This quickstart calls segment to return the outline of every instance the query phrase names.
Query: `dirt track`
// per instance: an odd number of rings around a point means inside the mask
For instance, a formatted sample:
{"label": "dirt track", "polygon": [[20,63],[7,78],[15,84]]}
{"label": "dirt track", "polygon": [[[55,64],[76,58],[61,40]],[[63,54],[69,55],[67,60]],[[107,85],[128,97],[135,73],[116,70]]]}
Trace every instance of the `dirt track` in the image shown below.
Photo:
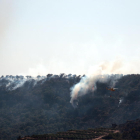
{"label": "dirt track", "polygon": [[[99,138],[91,139],[94,140],[104,140],[102,139],[105,135],[106,136],[110,133],[105,133],[104,135],[97,137]],[[121,132],[118,130],[115,130],[111,132],[116,133]]]}

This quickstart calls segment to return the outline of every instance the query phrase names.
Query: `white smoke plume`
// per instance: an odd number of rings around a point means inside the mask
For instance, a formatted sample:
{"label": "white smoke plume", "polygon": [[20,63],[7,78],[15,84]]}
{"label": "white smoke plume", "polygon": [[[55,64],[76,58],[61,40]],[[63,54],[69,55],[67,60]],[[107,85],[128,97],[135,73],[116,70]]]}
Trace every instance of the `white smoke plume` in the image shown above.
{"label": "white smoke plume", "polygon": [[119,100],[119,103],[118,108],[123,101],[124,99],[122,96]]}
{"label": "white smoke plume", "polygon": [[64,76],[64,73],[59,74],[61,75],[57,75],[49,74],[45,76],[41,76],[39,75],[35,77],[30,76],[16,75],[17,76],[8,75],[4,76],[6,77],[2,76],[0,78],[0,86],[2,86],[6,87],[7,90],[14,90],[23,86],[24,86],[25,83],[28,82],[28,88],[36,86],[38,84],[43,84],[44,82],[49,80],[53,78],[65,77],[67,82],[69,83],[68,79],[74,78],[73,77],[74,75],[69,74],[67,78],[65,74]]}
{"label": "white smoke plume", "polygon": [[14,90],[18,88],[23,86],[26,82],[33,83],[33,87],[34,86],[40,81],[42,81],[41,84],[43,84],[47,79],[47,77],[45,76],[40,76],[36,77],[26,76],[27,77],[21,76],[8,76],[6,77],[1,77],[0,80],[0,86],[5,86],[7,90]]}
{"label": "white smoke plume", "polygon": [[123,65],[122,66],[122,62],[121,59],[116,59],[115,61],[109,62],[104,62],[95,67],[92,67],[95,69],[90,70],[90,72],[87,76],[83,77],[82,78],[79,83],[78,83],[71,88],[71,97],[70,104],[71,102],[74,107],[78,106],[77,105],[77,103],[75,104],[76,100],[77,102],[78,97],[82,96],[88,93],[88,91],[93,91],[93,92],[99,87],[96,87],[96,83],[99,82],[106,82],[111,78],[112,84],[111,86],[114,87],[117,79],[118,79],[122,76],[118,74],[118,75],[113,76],[109,77],[111,76],[108,74],[113,74],[120,73]]}
{"label": "white smoke plume", "polygon": [[[8,77],[7,81],[9,82],[6,86],[8,90],[14,90],[24,85],[24,83],[28,80],[26,79],[19,79],[21,80],[17,79],[9,79]],[[12,88],[11,89],[11,87],[12,87]]]}

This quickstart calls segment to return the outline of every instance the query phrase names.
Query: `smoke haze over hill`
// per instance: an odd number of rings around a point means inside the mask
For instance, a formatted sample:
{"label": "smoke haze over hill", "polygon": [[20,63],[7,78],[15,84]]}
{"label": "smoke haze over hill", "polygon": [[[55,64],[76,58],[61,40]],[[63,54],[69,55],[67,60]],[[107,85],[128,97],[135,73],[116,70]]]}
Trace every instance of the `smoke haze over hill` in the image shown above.
{"label": "smoke haze over hill", "polygon": [[[91,79],[86,76],[67,75],[63,73],[59,75],[55,75],[49,74],[43,77],[39,76],[35,78],[29,76],[25,77],[19,76],[9,76],[0,78],[0,119],[2,120],[0,123],[0,138],[12,139],[15,140],[16,137],[20,135],[23,136],[28,135],[48,133],[54,133],[60,131],[65,131],[71,129],[84,129],[96,127],[109,127],[113,123],[119,124],[124,122],[128,120],[135,119],[140,117],[139,111],[140,99],[139,91],[140,79],[140,75],[108,75],[105,81],[102,74],[98,80],[93,78]],[[113,79],[118,79],[115,82],[115,85],[118,89],[113,92],[107,90],[106,87],[111,86],[113,84]],[[72,91],[78,84],[79,86],[77,98],[75,95],[75,90],[73,90],[73,98],[71,95]],[[96,90],[90,88],[96,84]],[[84,80],[82,79],[87,78]]]}
{"label": "smoke haze over hill", "polygon": [[[14,140],[19,135],[23,136],[28,135],[48,133],[54,133],[60,131],[65,131],[71,129],[85,129],[95,127],[108,127],[113,123],[122,123],[128,120],[140,118],[139,108],[140,104],[140,54],[139,56],[140,48],[140,17],[140,0],[135,0],[135,2],[118,0],[114,1],[110,0],[106,1],[80,0],[74,0],[60,1],[54,0],[50,1],[46,0],[0,0],[0,90],[0,139],[7,140],[9,139]],[[113,91],[107,90],[106,87],[115,87],[119,89]]]}

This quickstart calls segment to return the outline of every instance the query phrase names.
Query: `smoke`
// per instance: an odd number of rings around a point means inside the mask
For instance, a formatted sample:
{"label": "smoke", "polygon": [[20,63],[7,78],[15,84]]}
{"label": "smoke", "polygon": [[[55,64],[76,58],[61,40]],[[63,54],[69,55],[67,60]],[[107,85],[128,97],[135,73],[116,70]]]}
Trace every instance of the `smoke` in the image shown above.
{"label": "smoke", "polygon": [[122,96],[119,100],[119,103],[118,108],[123,101],[124,99]]}
{"label": "smoke", "polygon": [[72,78],[76,76],[74,75],[70,75],[72,74],[66,75],[63,73],[62,73],[59,75],[48,74],[47,76],[42,76],[38,75],[37,77],[28,76],[16,75],[17,76],[8,75],[4,76],[6,77],[2,76],[0,78],[0,86],[4,86],[6,89],[7,90],[14,90],[23,86],[24,86],[24,85],[27,81],[28,88],[29,88],[33,87],[32,88],[38,84],[41,84],[41,86],[44,82],[49,80],[53,78],[55,79],[56,78],[60,78],[65,77],[65,79],[67,82],[68,83],[69,83],[69,79],[73,79]]}
{"label": "smoke", "polygon": [[[96,85],[97,82],[100,82],[105,83],[109,81],[110,80],[111,85],[109,86],[114,87],[117,81],[122,75],[120,74],[116,74],[117,73],[121,73],[119,72],[122,68],[123,64],[122,65],[122,60],[120,59],[116,59],[115,61],[109,62],[104,62],[98,65],[99,66],[91,67],[93,68],[91,71],[91,68],[87,76],[81,78],[80,82],[75,85],[70,89],[71,91],[71,98],[70,103],[72,103],[73,107],[76,107],[77,105],[77,101],[78,97],[82,96],[88,93],[88,91],[92,91],[94,92],[98,87]],[[117,75],[108,75],[110,74],[115,74]]]}
{"label": "smoke", "polygon": [[20,87],[22,87],[27,80],[28,79],[19,79],[13,78],[15,79],[9,79],[8,77],[7,81],[10,83],[6,84],[7,89],[10,90],[14,90]]}
{"label": "smoke", "polygon": [[28,74],[34,76],[41,75],[45,75],[47,71],[46,67],[41,63],[42,64],[38,64],[35,68],[29,68],[29,70]]}
{"label": "smoke", "polygon": [[29,76],[23,77],[25,76],[7,76],[5,77],[1,77],[0,80],[0,86],[5,86],[7,90],[14,90],[18,88],[23,86],[26,82],[29,82],[29,85],[32,85],[34,87],[39,81],[43,81],[39,84],[43,84],[47,79],[47,77],[43,76],[33,77]]}
{"label": "smoke", "polygon": [[66,78],[66,74],[65,76],[63,73],[59,75],[48,74],[47,76],[42,76],[38,75],[37,77],[27,76],[21,76],[23,75],[18,76],[17,74],[16,76],[8,75],[4,76],[6,77],[2,76],[0,78],[0,86],[2,86],[6,87],[7,90],[14,90],[23,86],[24,86],[24,85],[27,81],[29,84],[28,83],[28,88],[36,86],[38,83],[41,84],[45,83],[44,82],[49,80],[53,78],[60,78],[65,77],[67,82],[69,83],[68,79],[70,79],[74,77],[76,75],[73,75],[69,74]]}

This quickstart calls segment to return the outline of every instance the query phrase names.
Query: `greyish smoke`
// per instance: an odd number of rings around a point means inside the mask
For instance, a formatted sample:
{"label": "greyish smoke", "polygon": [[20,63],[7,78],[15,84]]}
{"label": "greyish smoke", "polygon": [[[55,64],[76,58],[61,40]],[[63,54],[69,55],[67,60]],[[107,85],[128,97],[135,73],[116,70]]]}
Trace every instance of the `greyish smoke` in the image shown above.
{"label": "greyish smoke", "polygon": [[[26,79],[8,79],[10,78],[7,79],[9,83],[6,85],[7,89],[10,90],[14,90],[24,85],[24,83],[28,80]],[[13,85],[13,86],[12,87],[12,85]]]}
{"label": "greyish smoke", "polygon": [[121,97],[119,100],[119,101],[118,108],[122,102],[123,102],[124,98],[125,97]]}
{"label": "greyish smoke", "polygon": [[[29,87],[31,84],[33,87],[36,86],[37,83],[40,82],[40,84],[43,84],[44,82],[49,80],[53,78],[57,78],[65,76],[64,74],[60,74],[59,76],[57,75],[49,74],[46,76],[42,76],[38,75],[37,77],[28,76],[24,76],[20,75],[21,76],[16,75],[18,76],[6,75],[5,77],[3,76],[0,77],[0,86],[5,86],[7,90],[14,90],[20,87],[21,87],[27,82],[29,83]],[[69,79],[73,77],[73,75],[71,75],[66,79]],[[69,82],[68,80],[67,82]]]}
{"label": "greyish smoke", "polygon": [[38,83],[36,82],[42,81],[41,84],[43,84],[47,79],[47,77],[43,76],[33,77],[29,76],[23,77],[25,76],[8,76],[8,75],[5,77],[2,76],[0,79],[0,86],[5,86],[7,90],[14,90],[20,87],[21,87],[27,82],[31,83],[32,81],[33,85],[34,86]]}
{"label": "greyish smoke", "polygon": [[[96,85],[97,82],[100,82],[105,83],[109,81],[110,79],[112,84],[109,86],[114,87],[115,87],[115,85],[117,81],[122,75],[120,74],[118,74],[114,76],[110,76],[109,74],[113,74],[114,74],[119,71],[122,67],[122,61],[119,59],[118,59],[114,61],[109,63],[110,62],[106,62],[102,63],[99,65],[95,67],[94,68],[91,72],[91,73],[84,77],[83,76],[81,80],[80,81],[80,82],[75,85],[70,89],[71,91],[70,95],[71,97],[70,103],[72,103],[73,107],[76,107],[78,103],[77,102],[78,97],[82,96],[88,93],[88,91],[92,91],[94,92],[98,87]],[[107,74],[104,73],[109,73]]]}
{"label": "greyish smoke", "polygon": [[116,81],[118,78],[119,77],[114,77],[107,75],[96,75],[94,76],[89,76],[91,77],[86,76],[81,78],[80,82],[75,85],[71,88],[71,98],[70,103],[72,103],[73,107],[76,107],[78,105],[77,101],[78,97],[82,96],[88,93],[88,91],[93,91],[93,92],[98,88],[96,84],[98,82],[105,83],[109,81],[110,79],[112,84],[109,86],[114,87],[116,82]]}

